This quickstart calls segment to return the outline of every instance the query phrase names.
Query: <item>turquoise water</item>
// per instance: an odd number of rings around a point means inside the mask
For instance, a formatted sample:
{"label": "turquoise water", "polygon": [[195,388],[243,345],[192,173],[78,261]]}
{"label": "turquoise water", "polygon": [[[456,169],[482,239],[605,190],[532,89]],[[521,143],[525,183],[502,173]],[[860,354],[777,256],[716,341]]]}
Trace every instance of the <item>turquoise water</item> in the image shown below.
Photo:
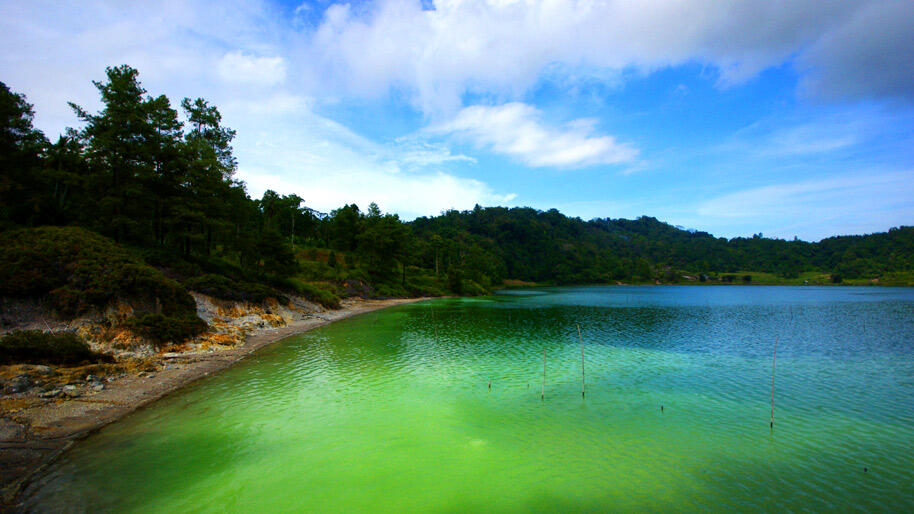
{"label": "turquoise water", "polygon": [[[914,511],[914,289],[825,287],[619,287],[525,289],[480,299],[445,299],[402,306],[345,320],[280,342],[239,364],[104,429],[78,445],[27,491],[27,509],[42,512],[120,511],[125,512],[443,512],[706,511]],[[769,429],[772,352],[778,341],[775,383],[775,426]],[[586,397],[581,397],[581,352],[576,325],[583,333]],[[541,399],[545,350],[545,399]]]}

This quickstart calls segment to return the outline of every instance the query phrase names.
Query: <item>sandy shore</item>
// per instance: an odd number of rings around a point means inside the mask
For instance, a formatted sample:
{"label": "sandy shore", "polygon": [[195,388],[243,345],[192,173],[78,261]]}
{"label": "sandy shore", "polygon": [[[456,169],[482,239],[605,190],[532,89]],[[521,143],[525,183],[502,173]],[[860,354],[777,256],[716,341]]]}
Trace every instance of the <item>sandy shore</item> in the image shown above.
{"label": "sandy shore", "polygon": [[313,329],[344,318],[396,305],[414,302],[422,299],[360,300],[347,300],[339,310],[321,312],[278,328],[265,328],[248,335],[243,344],[231,349],[204,353],[168,354],[161,358],[169,364],[153,374],[143,376],[127,375],[108,383],[104,390],[87,397],[52,400],[17,412],[18,422],[0,418],[0,486],[2,493],[0,500],[0,511],[14,510],[17,497],[32,478],[80,439],[108,424],[198,379],[226,368],[261,348],[286,337]]}

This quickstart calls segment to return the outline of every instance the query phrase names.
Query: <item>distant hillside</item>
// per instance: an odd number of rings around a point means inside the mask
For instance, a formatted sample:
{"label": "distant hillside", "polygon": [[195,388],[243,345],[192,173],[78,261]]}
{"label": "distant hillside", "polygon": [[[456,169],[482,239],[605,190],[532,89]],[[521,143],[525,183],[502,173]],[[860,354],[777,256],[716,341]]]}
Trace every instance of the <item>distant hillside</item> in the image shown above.
{"label": "distant hillside", "polygon": [[[433,218],[420,218],[411,223],[414,233],[425,240],[435,235],[448,240],[464,241],[463,261],[487,261],[482,270],[507,278],[538,282],[577,283],[662,279],[663,272],[671,269],[699,274],[751,271],[771,273],[786,278],[795,278],[804,272],[818,272],[839,275],[844,279],[877,278],[891,272],[907,272],[914,269],[914,227],[902,227],[871,235],[832,237],[816,243],[765,238],[760,235],[730,239],[717,238],[705,232],[687,231],[646,216],[634,220],[605,218],[588,221],[568,217],[553,209],[545,212],[527,208],[477,208],[471,211],[451,211]],[[474,256],[479,248],[485,253],[485,257]],[[426,254],[426,266],[431,265]]]}

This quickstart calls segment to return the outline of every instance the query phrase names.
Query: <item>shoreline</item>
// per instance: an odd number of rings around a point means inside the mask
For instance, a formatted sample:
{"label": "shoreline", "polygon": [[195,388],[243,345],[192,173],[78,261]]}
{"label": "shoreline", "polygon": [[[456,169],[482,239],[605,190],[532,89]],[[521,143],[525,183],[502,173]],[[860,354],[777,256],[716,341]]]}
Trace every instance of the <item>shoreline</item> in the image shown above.
{"label": "shoreline", "polygon": [[4,469],[0,482],[0,512],[15,509],[18,498],[32,480],[77,442],[104,427],[202,378],[226,369],[262,348],[294,335],[306,332],[342,319],[394,306],[417,302],[428,298],[408,298],[403,299],[369,300],[358,299],[345,301],[341,309],[316,313],[281,327],[261,329],[248,335],[242,344],[230,349],[203,353],[167,354],[159,357],[170,365],[150,376],[127,375],[112,382],[104,390],[90,397],[53,401],[29,409],[20,416],[28,419],[28,425],[16,423],[0,417],[0,468]]}

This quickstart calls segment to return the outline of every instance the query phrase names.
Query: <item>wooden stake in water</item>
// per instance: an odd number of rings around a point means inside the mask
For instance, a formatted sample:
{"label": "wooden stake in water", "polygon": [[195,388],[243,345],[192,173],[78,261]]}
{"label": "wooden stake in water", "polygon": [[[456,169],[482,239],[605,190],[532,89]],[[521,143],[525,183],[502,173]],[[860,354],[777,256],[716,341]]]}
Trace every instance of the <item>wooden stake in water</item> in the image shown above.
{"label": "wooden stake in water", "polygon": [[438,337],[437,322],[434,307],[430,304],[431,309],[432,311],[433,323],[435,338],[435,342],[438,343]]}
{"label": "wooden stake in water", "polygon": [[776,353],[778,341],[778,337],[776,337],[774,348],[772,366],[772,375],[771,398],[771,405],[770,424],[770,428],[773,429],[774,400],[774,381],[775,375]]}
{"label": "wooden stake in water", "polygon": [[542,388],[541,395],[541,399],[544,399],[545,386],[546,372],[546,349],[544,346],[544,362],[543,375]]}
{"label": "wooden stake in water", "polygon": [[585,395],[585,379],[584,356],[584,347],[581,332],[580,326],[581,325],[577,324],[577,329],[579,337],[581,348],[582,374],[582,399]]}

